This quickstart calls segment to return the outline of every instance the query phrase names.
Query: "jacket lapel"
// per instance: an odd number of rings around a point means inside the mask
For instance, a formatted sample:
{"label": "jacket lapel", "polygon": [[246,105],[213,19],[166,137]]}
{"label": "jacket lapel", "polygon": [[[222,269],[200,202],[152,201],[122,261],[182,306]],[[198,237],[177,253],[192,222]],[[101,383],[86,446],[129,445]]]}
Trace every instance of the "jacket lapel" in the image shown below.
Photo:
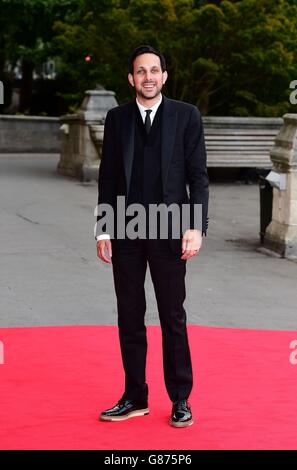
{"label": "jacket lapel", "polygon": [[123,115],[122,130],[122,136],[121,134],[122,142],[123,156],[125,173],[127,192],[127,197],[128,197],[130,185],[132,169],[134,153],[134,145],[135,123],[135,104],[136,103],[132,102]]}
{"label": "jacket lapel", "polygon": [[[172,156],[177,123],[177,114],[174,108],[172,101],[167,98],[163,95],[163,101],[162,126],[161,133],[162,137],[161,148],[161,165],[163,189],[165,191],[170,161]],[[127,197],[129,193],[131,179],[134,151],[135,118],[135,114],[136,110],[135,106],[135,102],[132,102],[123,115],[122,130],[122,144],[124,163],[127,191]]]}
{"label": "jacket lapel", "polygon": [[173,102],[167,98],[163,95],[164,102],[162,120],[162,132],[161,155],[162,181],[163,185],[163,192],[166,188],[169,166],[173,151],[175,137],[176,133],[177,119],[177,113],[173,106]]}

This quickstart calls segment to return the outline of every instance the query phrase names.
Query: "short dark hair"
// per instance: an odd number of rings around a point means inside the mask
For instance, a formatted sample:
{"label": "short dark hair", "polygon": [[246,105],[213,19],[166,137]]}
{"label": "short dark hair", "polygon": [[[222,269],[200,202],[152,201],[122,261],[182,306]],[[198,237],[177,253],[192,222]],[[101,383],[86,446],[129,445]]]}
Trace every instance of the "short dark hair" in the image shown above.
{"label": "short dark hair", "polygon": [[163,73],[166,69],[166,64],[165,57],[158,51],[153,47],[149,45],[141,45],[134,49],[134,50],[130,56],[129,61],[129,71],[132,75],[133,73],[134,67],[133,69],[135,59],[140,55],[147,53],[152,53],[158,56],[159,57],[162,71]]}

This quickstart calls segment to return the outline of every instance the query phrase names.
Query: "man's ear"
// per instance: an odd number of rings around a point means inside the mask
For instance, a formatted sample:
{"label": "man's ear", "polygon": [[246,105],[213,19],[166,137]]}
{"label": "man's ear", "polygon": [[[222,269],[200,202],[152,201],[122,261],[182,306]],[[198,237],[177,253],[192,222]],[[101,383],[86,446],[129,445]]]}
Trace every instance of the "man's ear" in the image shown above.
{"label": "man's ear", "polygon": [[167,80],[168,76],[168,74],[166,70],[163,72],[163,86]]}
{"label": "man's ear", "polygon": [[130,72],[128,75],[128,80],[131,86],[134,87],[134,81],[133,76]]}

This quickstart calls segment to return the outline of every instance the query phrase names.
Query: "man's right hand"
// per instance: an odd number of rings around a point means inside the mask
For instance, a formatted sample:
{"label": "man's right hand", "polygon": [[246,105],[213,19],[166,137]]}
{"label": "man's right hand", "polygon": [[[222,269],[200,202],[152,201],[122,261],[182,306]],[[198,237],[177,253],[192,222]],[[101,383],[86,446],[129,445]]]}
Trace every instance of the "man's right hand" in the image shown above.
{"label": "man's right hand", "polygon": [[[111,264],[112,250],[111,240],[109,239],[105,239],[101,240],[98,240],[97,243],[97,255],[102,261],[106,263]],[[110,256],[108,257],[107,258],[107,253]]]}

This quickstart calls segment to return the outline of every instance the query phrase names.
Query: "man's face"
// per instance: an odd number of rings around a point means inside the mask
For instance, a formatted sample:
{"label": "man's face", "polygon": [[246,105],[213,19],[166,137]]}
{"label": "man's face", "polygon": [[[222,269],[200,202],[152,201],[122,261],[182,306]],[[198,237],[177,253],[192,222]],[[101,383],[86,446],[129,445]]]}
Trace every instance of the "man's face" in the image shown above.
{"label": "man's face", "polygon": [[147,100],[152,99],[159,95],[161,91],[163,86],[167,79],[167,72],[162,72],[160,61],[160,58],[156,55],[152,53],[145,53],[136,57],[134,61],[134,66],[133,75],[129,72],[128,79],[131,85],[135,87],[136,94]]}

